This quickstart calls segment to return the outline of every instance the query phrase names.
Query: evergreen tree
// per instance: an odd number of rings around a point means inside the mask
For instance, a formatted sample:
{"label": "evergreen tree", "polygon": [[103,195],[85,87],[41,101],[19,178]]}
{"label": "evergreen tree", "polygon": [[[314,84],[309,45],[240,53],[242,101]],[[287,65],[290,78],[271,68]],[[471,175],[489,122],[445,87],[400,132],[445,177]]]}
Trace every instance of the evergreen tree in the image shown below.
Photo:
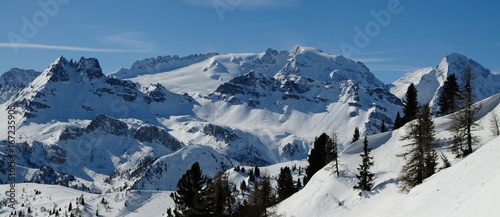
{"label": "evergreen tree", "polygon": [[300,178],[298,178],[297,181],[296,185],[296,189],[299,190],[302,188],[302,184],[300,180]]}
{"label": "evergreen tree", "polygon": [[255,172],[254,173],[255,177],[260,177],[260,170],[256,165],[254,169]]}
{"label": "evergreen tree", "polygon": [[451,164],[446,156],[446,154],[445,156],[442,152],[441,156],[442,162],[443,160],[443,165],[440,169],[440,170],[445,169],[452,166],[451,165]]}
{"label": "evergreen tree", "polygon": [[357,127],[355,127],[353,135],[352,142],[353,143],[359,140],[360,136],[359,128]]}
{"label": "evergreen tree", "polygon": [[249,182],[255,182],[255,176],[253,170],[250,170],[249,173]]}
{"label": "evergreen tree", "polygon": [[418,112],[418,105],[417,90],[414,84],[412,83],[411,83],[406,92],[405,97],[403,101],[404,105],[403,110],[404,117],[403,115],[403,125],[409,122],[410,121],[415,119]]}
{"label": "evergreen tree", "polygon": [[394,129],[398,129],[404,125],[404,124],[399,111],[398,111],[396,115],[394,125]]}
{"label": "evergreen tree", "polygon": [[373,186],[373,179],[374,173],[370,172],[370,168],[374,165],[373,158],[370,154],[371,150],[368,146],[368,141],[366,135],[363,144],[363,153],[361,154],[360,155],[362,159],[362,163],[359,165],[358,170],[359,174],[357,175],[356,176],[358,180],[358,184],[352,188],[359,190],[360,190],[359,196],[361,196],[363,191],[371,191]]}
{"label": "evergreen tree", "polygon": [[446,115],[454,112],[458,110],[458,103],[460,95],[460,88],[457,82],[457,78],[456,78],[455,74],[452,74],[447,76],[446,80],[443,85],[443,89],[438,99],[438,107],[439,105],[438,115]]}
{"label": "evergreen tree", "polygon": [[[99,216],[99,212],[97,208],[95,215],[98,216]],[[170,211],[170,208],[169,209]],[[168,214],[168,211],[167,212]]]}
{"label": "evergreen tree", "polygon": [[290,168],[289,167],[285,167],[280,169],[280,172],[279,177],[277,181],[277,187],[276,187],[278,195],[279,201],[281,201],[287,198],[293,194],[297,191],[296,186],[295,188],[294,183]]}
{"label": "evergreen tree", "polygon": [[334,129],[334,131],[332,133],[331,137],[328,138],[326,143],[325,146],[325,165],[333,161],[335,168],[336,175],[339,176],[338,157],[338,138],[337,134]]}
{"label": "evergreen tree", "polygon": [[71,211],[72,209],[72,203],[70,202],[69,204],[68,211]]}
{"label": "evergreen tree", "polygon": [[402,190],[408,190],[417,185],[423,182],[424,179],[434,174],[437,160],[437,155],[435,151],[434,132],[434,125],[430,107],[427,103],[423,107],[417,117],[416,123],[411,123],[408,127],[408,134],[402,137],[402,140],[411,140],[412,142],[406,146],[411,147],[409,151],[401,155],[397,155],[403,157],[407,160],[402,170],[400,178],[403,181]]}
{"label": "evergreen tree", "polygon": [[382,133],[387,131],[386,125],[385,124],[385,120],[382,120],[381,129],[380,130]]}
{"label": "evergreen tree", "polygon": [[240,184],[240,189],[243,193],[243,191],[247,191],[247,186],[245,180],[243,180]]}
{"label": "evergreen tree", "polygon": [[175,203],[176,207],[175,211],[179,212],[183,216],[203,216],[209,214],[208,208],[209,204],[204,195],[204,188],[208,182],[208,178],[203,175],[198,162],[195,162],[191,167],[191,169],[187,170],[185,174],[183,174],[177,185],[177,191],[171,196]]}
{"label": "evergreen tree", "polygon": [[304,179],[304,185],[306,185],[310,178],[318,171],[326,165],[325,163],[326,161],[325,156],[326,144],[329,139],[330,139],[328,135],[324,133],[317,138],[315,140],[313,148],[312,148],[308,157],[308,162],[309,164],[306,169],[306,173]]}

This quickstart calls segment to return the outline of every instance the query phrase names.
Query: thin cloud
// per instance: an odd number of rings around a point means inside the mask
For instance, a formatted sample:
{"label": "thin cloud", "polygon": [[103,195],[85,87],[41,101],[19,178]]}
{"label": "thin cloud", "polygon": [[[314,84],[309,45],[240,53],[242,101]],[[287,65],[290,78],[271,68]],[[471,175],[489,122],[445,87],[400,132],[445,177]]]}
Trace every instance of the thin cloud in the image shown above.
{"label": "thin cloud", "polygon": [[220,6],[224,6],[232,8],[250,9],[257,8],[273,8],[280,7],[293,6],[297,4],[299,0],[243,0],[225,1],[215,0],[217,1],[197,0],[183,0],[183,2],[194,6],[211,7],[216,6],[218,2],[220,2]]}
{"label": "thin cloud", "polygon": [[125,47],[132,47],[139,50],[143,50],[148,51],[153,50],[155,43],[141,39],[142,35],[142,34],[135,32],[127,32],[118,34],[115,35],[107,36],[99,40],[103,43],[108,44],[112,44]]}
{"label": "thin cloud", "polygon": [[85,47],[69,46],[53,45],[43,44],[21,43],[4,43],[0,42],[0,48],[26,49],[34,49],[57,50],[77,51],[92,52],[115,53],[125,53],[130,52],[128,53],[137,52],[146,52],[150,50],[138,49],[117,49],[97,48]]}

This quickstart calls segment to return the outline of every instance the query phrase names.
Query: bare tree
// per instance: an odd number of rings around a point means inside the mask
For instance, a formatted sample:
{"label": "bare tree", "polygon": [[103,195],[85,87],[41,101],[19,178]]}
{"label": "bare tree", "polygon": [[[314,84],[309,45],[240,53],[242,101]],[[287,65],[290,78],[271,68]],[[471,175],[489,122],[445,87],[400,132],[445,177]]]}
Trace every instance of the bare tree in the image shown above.
{"label": "bare tree", "polygon": [[500,119],[497,114],[498,113],[492,112],[492,116],[490,118],[490,130],[493,136],[495,137],[500,136]]}
{"label": "bare tree", "polygon": [[[474,121],[475,115],[480,111],[480,105],[474,105],[473,103],[474,97],[472,89],[472,80],[474,76],[470,66],[468,66],[465,72],[465,84],[462,90],[463,105],[462,109],[454,114],[454,122],[451,129],[455,131],[460,131],[465,138],[465,143],[467,146],[463,151],[462,155],[465,156],[473,152],[472,145],[473,147],[474,137],[472,131],[476,130],[478,126]],[[461,139],[459,137],[455,139]]]}

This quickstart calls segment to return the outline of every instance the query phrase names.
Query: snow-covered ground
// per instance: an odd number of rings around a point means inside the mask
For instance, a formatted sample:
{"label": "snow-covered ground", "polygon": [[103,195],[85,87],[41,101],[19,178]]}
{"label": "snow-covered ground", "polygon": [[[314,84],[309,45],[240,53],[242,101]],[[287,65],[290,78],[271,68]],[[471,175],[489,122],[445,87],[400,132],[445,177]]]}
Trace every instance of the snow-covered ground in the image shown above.
{"label": "snow-covered ground", "polygon": [[[494,137],[490,132],[489,121],[494,112],[500,115],[500,93],[480,102],[482,108],[478,115],[477,123],[482,127],[474,133],[484,145],[475,146],[476,151],[463,160],[457,159],[444,147],[438,148],[438,154],[443,153],[452,161],[453,166],[439,172],[425,180],[423,184],[417,186],[408,193],[401,191],[398,182],[398,177],[405,159],[395,156],[405,152],[405,145],[409,141],[401,141],[400,137],[406,134],[406,128],[367,137],[370,145],[375,164],[372,170],[375,174],[373,191],[364,193],[361,197],[352,189],[356,182],[357,167],[361,162],[362,141],[357,142],[346,148],[340,156],[341,174],[339,178],[327,166],[314,175],[304,189],[277,205],[278,213],[287,216],[383,216],[392,217],[399,216],[403,217],[418,216],[498,216],[498,207],[497,202],[500,197],[500,178],[499,174],[500,170],[500,137]],[[442,142],[450,139],[452,135],[447,129],[451,120],[450,116],[435,119],[437,140]]]}

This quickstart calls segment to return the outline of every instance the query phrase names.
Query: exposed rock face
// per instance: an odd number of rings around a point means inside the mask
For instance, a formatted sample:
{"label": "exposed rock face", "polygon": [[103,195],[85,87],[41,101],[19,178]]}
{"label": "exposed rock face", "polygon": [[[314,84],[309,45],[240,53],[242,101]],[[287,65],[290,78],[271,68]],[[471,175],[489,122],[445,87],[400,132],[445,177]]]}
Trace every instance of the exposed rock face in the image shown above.
{"label": "exposed rock face", "polygon": [[321,81],[294,73],[288,75],[284,75],[279,73],[273,77],[253,71],[237,77],[219,86],[213,93],[209,94],[206,98],[215,101],[223,101],[235,105],[246,105],[253,108],[259,108],[281,113],[283,112],[285,107],[306,113],[311,113],[326,112],[327,106],[333,103],[343,104],[347,107],[352,107],[351,111],[348,115],[353,118],[359,115],[360,111],[370,112],[369,121],[365,123],[367,135],[379,132],[379,126],[383,121],[388,127],[393,124],[391,111],[398,111],[402,105],[402,101],[383,87],[379,87],[375,85],[363,86],[363,82],[359,82],[352,80],[341,81],[337,82],[332,80],[325,81]]}
{"label": "exposed rock face", "polygon": [[85,131],[87,133],[95,131],[96,129],[100,129],[101,134],[105,134],[104,135],[108,134],[115,135],[119,136],[127,134],[128,130],[128,128],[127,124],[119,120],[117,120],[113,118],[108,117],[102,114],[101,114],[97,116],[96,116],[86,128]]}
{"label": "exposed rock face", "polygon": [[137,129],[135,133],[134,138],[141,142],[147,142],[151,143],[155,142],[163,145],[173,151],[180,149],[183,145],[176,139],[163,129],[153,126],[142,126]]}
{"label": "exposed rock face", "polygon": [[8,71],[0,75],[0,104],[5,102],[18,93],[23,89],[38,76],[40,75],[40,72],[32,70],[26,70],[17,68],[13,68]]}

